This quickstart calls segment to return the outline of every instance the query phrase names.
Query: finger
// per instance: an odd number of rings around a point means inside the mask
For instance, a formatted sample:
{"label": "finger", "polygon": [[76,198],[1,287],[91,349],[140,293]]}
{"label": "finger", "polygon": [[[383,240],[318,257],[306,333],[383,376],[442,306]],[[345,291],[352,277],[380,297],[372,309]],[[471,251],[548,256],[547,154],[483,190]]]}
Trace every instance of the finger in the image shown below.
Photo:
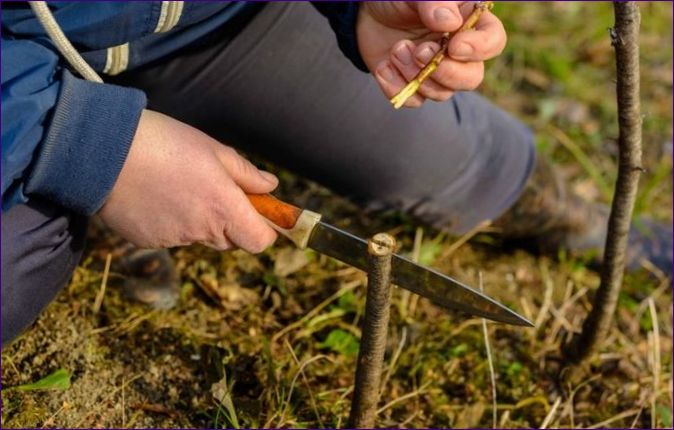
{"label": "finger", "polygon": [[[228,186],[223,184],[216,208],[216,218],[213,222],[215,226],[213,236],[223,238],[235,245],[251,253],[260,253],[275,241],[277,234],[269,225],[265,218],[256,211],[242,190],[232,183]],[[215,240],[209,239],[210,243]]]}
{"label": "finger", "polygon": [[[439,64],[437,70],[430,76],[430,81],[437,84],[441,88],[457,91],[466,91],[473,90],[479,86],[484,77],[484,63],[480,61],[476,62],[461,62],[447,58]],[[417,64],[425,64],[437,53],[440,47],[437,43],[431,42],[426,42],[419,45],[414,53]]]}
{"label": "finger", "polygon": [[223,236],[219,237],[215,237],[209,240],[198,242],[201,244],[219,251],[224,251],[233,249],[236,247],[232,243]]}
{"label": "finger", "polygon": [[[388,60],[383,60],[377,67],[374,74],[377,82],[388,99],[396,95],[407,83],[407,82],[392,62]],[[422,105],[424,100],[419,94],[415,94],[406,101],[405,106],[408,107],[418,107]]]}
{"label": "finger", "polygon": [[221,144],[217,149],[217,155],[224,167],[236,184],[246,192],[259,194],[272,192],[278,185],[278,180],[273,174],[259,169],[247,160],[241,156],[232,148]]}
{"label": "finger", "polygon": [[418,65],[414,57],[414,53],[416,46],[411,40],[401,40],[392,47],[390,57],[391,61],[395,67],[402,76],[406,82],[411,81],[420,72],[422,66]]}
{"label": "finger", "polygon": [[[413,56],[417,48],[412,41],[399,41],[392,50],[392,61],[406,80],[410,81],[414,79],[422,68],[429,62],[433,55],[430,56],[426,61],[420,62]],[[422,84],[418,92],[424,97],[436,101],[444,101],[450,98],[453,93],[451,88],[441,86],[431,79],[426,79]],[[430,41],[435,45],[435,51],[436,53],[441,47],[436,43]]]}
{"label": "finger", "polygon": [[481,16],[473,31],[466,31],[458,33],[451,39],[448,45],[448,54],[451,58],[462,61],[484,61],[498,56],[506,46],[507,36],[505,29],[502,23],[495,15],[490,12],[486,11]]}
{"label": "finger", "polygon": [[412,5],[417,7],[417,11],[420,19],[424,26],[434,32],[451,32],[457,30],[463,24],[463,17],[459,8],[461,2],[449,1],[424,1],[422,2],[411,2]]}

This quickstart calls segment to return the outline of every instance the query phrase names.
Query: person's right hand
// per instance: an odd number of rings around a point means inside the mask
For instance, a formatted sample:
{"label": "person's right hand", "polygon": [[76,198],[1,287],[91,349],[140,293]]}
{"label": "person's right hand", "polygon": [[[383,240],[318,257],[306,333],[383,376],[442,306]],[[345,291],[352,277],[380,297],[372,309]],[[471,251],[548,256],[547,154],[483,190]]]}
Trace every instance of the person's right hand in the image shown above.
{"label": "person's right hand", "polygon": [[137,131],[125,163],[109,197],[99,213],[105,223],[123,237],[139,247],[156,248],[201,243],[222,251],[236,246],[253,253],[261,252],[275,241],[276,233],[257,212],[244,193],[268,193],[277,187],[278,181],[274,175],[258,169],[230,148],[216,141],[193,127],[156,112],[145,110],[142,114]]}

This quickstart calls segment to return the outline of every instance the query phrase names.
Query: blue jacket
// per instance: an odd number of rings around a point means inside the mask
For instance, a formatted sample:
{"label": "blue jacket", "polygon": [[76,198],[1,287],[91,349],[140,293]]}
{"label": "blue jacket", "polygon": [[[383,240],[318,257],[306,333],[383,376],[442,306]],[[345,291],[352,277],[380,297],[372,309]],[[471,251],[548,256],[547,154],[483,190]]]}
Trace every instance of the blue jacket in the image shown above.
{"label": "blue jacket", "polygon": [[[112,188],[122,167],[136,130],[140,114],[146,103],[145,93],[137,89],[85,81],[71,72],[27,4],[2,2],[2,44],[2,211],[18,203],[26,202],[32,195],[41,196],[79,213],[90,215],[100,209]],[[104,76],[129,70],[165,56],[209,33],[252,5],[245,2],[109,2],[49,2],[50,9],[68,38],[91,66]],[[360,69],[367,70],[358,52],[355,34],[355,21],[358,7],[356,2],[314,2],[314,6],[326,17],[336,34],[340,48]]]}

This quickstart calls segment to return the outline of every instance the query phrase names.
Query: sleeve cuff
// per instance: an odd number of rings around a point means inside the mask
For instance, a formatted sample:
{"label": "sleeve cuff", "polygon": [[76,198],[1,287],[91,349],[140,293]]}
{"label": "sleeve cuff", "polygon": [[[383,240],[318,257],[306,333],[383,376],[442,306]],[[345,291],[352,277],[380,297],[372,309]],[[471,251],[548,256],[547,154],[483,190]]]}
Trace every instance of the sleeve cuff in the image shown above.
{"label": "sleeve cuff", "polygon": [[314,1],[312,3],[317,10],[327,18],[331,26],[337,37],[338,46],[347,58],[360,70],[364,72],[369,73],[367,66],[361,56],[358,46],[356,28],[359,6],[359,2],[345,1]]}
{"label": "sleeve cuff", "polygon": [[141,113],[147,103],[145,94],[137,89],[91,82],[76,78],[64,69],[61,91],[54,109],[50,124],[40,147],[26,184],[26,194],[38,194],[80,214],[92,215],[101,208],[116,181],[124,163],[137,128]]}

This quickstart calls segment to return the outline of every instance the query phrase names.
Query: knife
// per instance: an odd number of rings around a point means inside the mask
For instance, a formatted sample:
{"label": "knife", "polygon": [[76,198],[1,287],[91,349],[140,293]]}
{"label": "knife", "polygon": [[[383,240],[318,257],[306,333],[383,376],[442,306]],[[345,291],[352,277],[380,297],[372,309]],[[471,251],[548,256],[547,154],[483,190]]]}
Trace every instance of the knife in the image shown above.
{"label": "knife", "polygon": [[[259,213],[266,218],[275,230],[289,239],[302,250],[307,247],[362,270],[367,270],[368,266],[367,241],[348,233],[322,221],[320,214],[288,204],[268,194],[247,194],[248,199]],[[500,303],[480,292],[440,272],[421,266],[395,253],[392,259],[392,282],[399,286],[428,299],[435,304],[447,309],[458,311],[513,325],[534,326],[530,321]]]}

